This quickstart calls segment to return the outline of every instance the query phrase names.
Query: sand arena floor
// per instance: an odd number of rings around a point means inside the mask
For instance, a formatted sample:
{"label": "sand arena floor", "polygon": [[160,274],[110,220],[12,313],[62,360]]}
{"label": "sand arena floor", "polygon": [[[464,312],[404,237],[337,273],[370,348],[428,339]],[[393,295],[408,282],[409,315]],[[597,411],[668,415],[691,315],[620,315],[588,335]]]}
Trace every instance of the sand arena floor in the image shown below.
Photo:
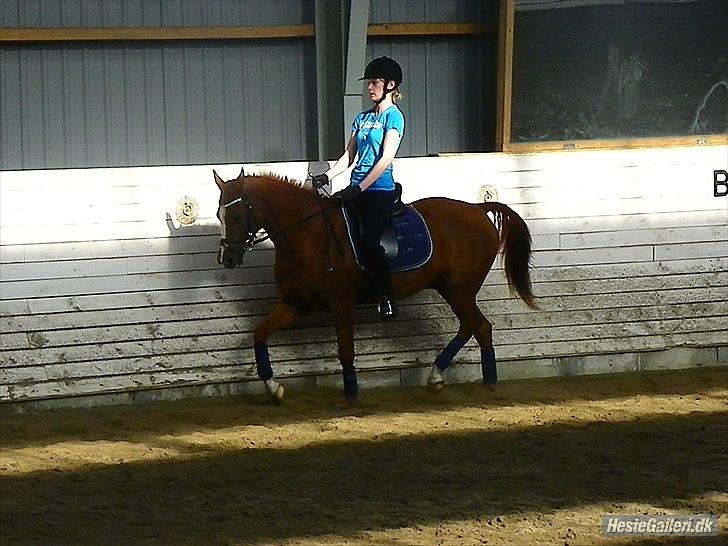
{"label": "sand arena floor", "polygon": [[[450,385],[434,398],[421,387],[363,390],[358,406],[342,412],[331,407],[336,391],[290,392],[281,407],[270,406],[263,396],[187,400],[171,403],[15,414],[0,405],[0,544],[193,544],[216,545],[269,544],[453,544],[571,544],[727,544],[728,532],[728,369],[716,369],[506,382],[494,394],[477,385]],[[601,536],[600,517],[604,513],[687,514],[719,513],[721,536],[707,539],[634,538],[618,539]]]}

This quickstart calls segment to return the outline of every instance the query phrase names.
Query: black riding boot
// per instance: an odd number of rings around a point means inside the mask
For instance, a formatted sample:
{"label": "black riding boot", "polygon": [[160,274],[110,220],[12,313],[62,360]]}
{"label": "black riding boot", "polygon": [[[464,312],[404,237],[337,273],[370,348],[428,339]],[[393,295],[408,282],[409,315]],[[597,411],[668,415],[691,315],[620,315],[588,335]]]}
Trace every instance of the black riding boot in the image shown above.
{"label": "black riding boot", "polygon": [[392,296],[391,279],[391,275],[387,259],[382,248],[381,253],[378,253],[377,257],[372,260],[371,264],[373,275],[379,286],[381,294],[378,310],[380,317],[386,321],[397,317],[397,305]]}

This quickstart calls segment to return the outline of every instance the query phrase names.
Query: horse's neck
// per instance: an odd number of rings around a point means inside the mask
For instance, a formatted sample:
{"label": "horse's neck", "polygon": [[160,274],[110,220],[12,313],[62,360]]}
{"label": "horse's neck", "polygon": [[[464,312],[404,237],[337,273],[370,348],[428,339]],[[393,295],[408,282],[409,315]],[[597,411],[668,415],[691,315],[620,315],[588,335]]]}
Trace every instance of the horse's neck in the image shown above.
{"label": "horse's neck", "polygon": [[315,214],[321,210],[321,204],[317,197],[310,195],[294,186],[276,181],[261,180],[256,186],[255,197],[260,203],[259,209],[256,213],[261,214],[258,220],[276,243],[283,237],[287,239],[295,238],[301,231],[295,223]]}

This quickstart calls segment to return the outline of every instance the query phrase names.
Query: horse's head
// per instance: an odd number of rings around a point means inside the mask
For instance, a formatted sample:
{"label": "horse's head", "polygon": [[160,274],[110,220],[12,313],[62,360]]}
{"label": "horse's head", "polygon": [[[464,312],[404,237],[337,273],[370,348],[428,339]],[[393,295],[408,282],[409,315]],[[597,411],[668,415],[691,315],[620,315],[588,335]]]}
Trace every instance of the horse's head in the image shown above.
{"label": "horse's head", "polygon": [[243,188],[245,176],[242,169],[237,179],[224,182],[214,170],[213,172],[215,181],[220,191],[219,209],[217,214],[221,225],[221,234],[220,247],[217,259],[218,263],[228,268],[239,267],[242,263],[245,252],[251,248],[259,228],[250,205],[243,194]]}

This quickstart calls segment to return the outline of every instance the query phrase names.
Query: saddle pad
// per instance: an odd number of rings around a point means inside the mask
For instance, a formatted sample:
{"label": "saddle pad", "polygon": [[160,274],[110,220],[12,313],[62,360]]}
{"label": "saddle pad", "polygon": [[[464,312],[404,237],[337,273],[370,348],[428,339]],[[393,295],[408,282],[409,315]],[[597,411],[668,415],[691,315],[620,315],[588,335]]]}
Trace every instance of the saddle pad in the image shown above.
{"label": "saddle pad", "polygon": [[[413,270],[427,263],[431,257],[433,248],[431,236],[429,229],[424,219],[416,209],[410,205],[405,205],[404,212],[391,217],[390,227],[384,233],[383,240],[396,235],[396,255],[392,258],[389,252],[387,253],[391,272],[395,273]],[[346,207],[342,207],[349,240],[358,266],[365,271],[370,272],[367,268],[363,266],[364,260],[359,245],[360,230],[358,217]],[[390,250],[393,245],[384,243],[385,249]]]}

